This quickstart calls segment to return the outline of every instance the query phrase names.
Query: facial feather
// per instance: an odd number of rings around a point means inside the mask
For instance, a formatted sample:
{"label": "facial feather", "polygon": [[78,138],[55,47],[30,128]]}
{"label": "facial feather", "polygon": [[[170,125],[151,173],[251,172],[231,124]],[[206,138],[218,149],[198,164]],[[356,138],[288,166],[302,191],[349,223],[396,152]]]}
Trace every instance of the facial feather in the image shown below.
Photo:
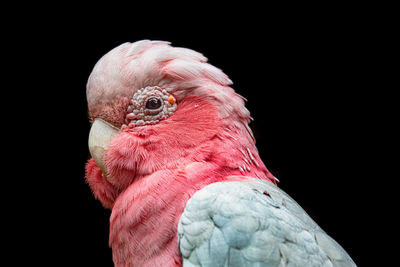
{"label": "facial feather", "polygon": [[151,127],[137,127],[126,131],[115,137],[111,143],[107,152],[106,159],[106,163],[109,170],[109,178],[112,183],[120,187],[124,187],[131,183],[133,179],[138,179],[144,176],[152,173],[162,168],[175,168],[193,160],[196,155],[195,150],[199,149],[200,145],[210,141],[217,134],[220,127],[217,112],[214,106],[210,102],[203,98],[199,97],[188,97],[180,103],[177,111],[166,120],[161,121],[157,124]]}
{"label": "facial feather", "polygon": [[[153,125],[124,129],[113,139],[105,155],[105,163],[109,171],[107,179],[114,186],[120,190],[127,187],[133,181],[163,168],[173,168],[195,161],[202,161],[217,148],[216,144],[210,145],[212,138],[229,140],[226,136],[239,135],[235,140],[237,146],[252,146],[256,153],[253,136],[247,124],[250,120],[250,115],[244,104],[244,100],[229,85],[233,83],[221,70],[207,63],[207,58],[200,53],[189,49],[170,46],[168,42],[143,40],[133,43],[125,43],[113,49],[99,60],[89,78],[87,86],[87,94],[89,113],[92,120],[100,118],[120,128],[125,122],[132,96],[140,89],[149,86],[157,86],[167,91],[177,99],[177,109],[168,119],[160,121]],[[230,167],[236,165],[228,157],[222,161]],[[225,142],[226,150],[235,144]]]}
{"label": "facial feather", "polygon": [[169,42],[154,42],[145,40],[133,44],[125,43],[113,49],[99,60],[89,78],[87,86],[87,94],[89,113],[92,118],[98,117],[114,121],[119,125],[123,124],[122,118],[126,115],[126,111],[120,106],[128,106],[127,102],[137,90],[149,86],[159,86],[174,94],[179,101],[188,95],[214,96],[216,106],[225,118],[227,111],[235,110],[240,117],[234,118],[236,113],[230,113],[233,119],[241,119],[248,122],[249,116],[242,99],[228,86],[233,83],[221,70],[207,63],[207,59],[199,53],[189,49],[169,46]]}
{"label": "facial feather", "polygon": [[[246,175],[275,182],[272,176],[259,157],[249,126],[250,115],[244,104],[244,99],[234,92],[230,86],[233,82],[221,70],[207,63],[207,58],[191,49],[171,47],[168,42],[144,40],[120,45],[101,58],[90,75],[87,86],[87,93],[89,113],[92,120],[102,119],[119,128],[118,134],[114,135],[111,141],[105,145],[104,161],[99,160],[106,171],[102,174],[95,162],[91,158],[86,167],[86,178],[95,195],[102,203],[104,207],[112,209],[110,221],[110,245],[113,250],[114,263],[118,266],[125,266],[130,263],[136,266],[180,266],[182,262],[177,246],[177,225],[186,203],[193,194],[208,184],[226,180],[239,175]],[[155,109],[147,110],[148,97],[156,98],[149,107]]]}

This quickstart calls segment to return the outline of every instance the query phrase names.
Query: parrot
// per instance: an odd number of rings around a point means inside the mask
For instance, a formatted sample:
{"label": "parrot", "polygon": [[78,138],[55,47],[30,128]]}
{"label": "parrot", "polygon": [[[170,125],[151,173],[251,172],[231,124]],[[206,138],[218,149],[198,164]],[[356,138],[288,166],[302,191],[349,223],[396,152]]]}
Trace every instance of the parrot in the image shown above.
{"label": "parrot", "polygon": [[255,144],[255,139],[249,124],[252,119],[245,105],[246,99],[235,92],[230,79],[222,70],[210,64],[203,54],[188,48],[172,46],[170,42],[154,40],[142,40],[121,44],[102,56],[95,64],[87,80],[86,93],[89,119],[91,124],[88,144],[90,156],[85,166],[85,179],[95,199],[99,200],[104,208],[111,210],[109,221],[109,246],[112,252],[112,259],[115,266],[323,266],[357,266],[350,256],[339,244],[317,225],[311,217],[291,197],[278,187],[279,180],[267,168],[261,159]]}

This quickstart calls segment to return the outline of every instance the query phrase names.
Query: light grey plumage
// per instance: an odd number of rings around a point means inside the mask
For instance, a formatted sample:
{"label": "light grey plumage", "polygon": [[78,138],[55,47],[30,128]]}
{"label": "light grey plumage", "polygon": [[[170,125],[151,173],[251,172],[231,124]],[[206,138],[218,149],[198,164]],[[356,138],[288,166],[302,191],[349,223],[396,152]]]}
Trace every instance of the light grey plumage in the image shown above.
{"label": "light grey plumage", "polygon": [[255,179],[250,182],[222,182],[211,184],[194,194],[188,202],[182,215],[178,227],[178,236],[179,248],[183,257],[183,266],[306,266],[355,266],[355,264],[341,246],[326,234],[293,199],[275,185],[265,181]]}

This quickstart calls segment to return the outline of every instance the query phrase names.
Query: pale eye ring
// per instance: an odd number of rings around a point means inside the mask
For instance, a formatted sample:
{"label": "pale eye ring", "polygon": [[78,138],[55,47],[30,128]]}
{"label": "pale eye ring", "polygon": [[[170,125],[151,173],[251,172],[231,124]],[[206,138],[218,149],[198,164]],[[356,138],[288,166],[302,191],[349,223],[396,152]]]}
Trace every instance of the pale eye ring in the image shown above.
{"label": "pale eye ring", "polygon": [[125,129],[129,129],[135,127],[147,125],[153,125],[158,123],[158,122],[167,118],[176,110],[177,106],[177,102],[174,96],[165,89],[163,89],[157,86],[147,86],[136,91],[133,95],[130,101],[130,105],[128,106],[125,121]]}
{"label": "pale eye ring", "polygon": [[152,110],[154,110],[160,108],[162,104],[160,100],[157,98],[151,98],[146,101],[146,108]]}

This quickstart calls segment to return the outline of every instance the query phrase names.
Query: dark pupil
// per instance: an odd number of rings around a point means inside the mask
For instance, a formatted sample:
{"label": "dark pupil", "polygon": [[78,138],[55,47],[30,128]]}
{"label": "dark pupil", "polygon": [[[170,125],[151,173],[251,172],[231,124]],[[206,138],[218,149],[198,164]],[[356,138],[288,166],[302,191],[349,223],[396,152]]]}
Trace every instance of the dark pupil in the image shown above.
{"label": "dark pupil", "polygon": [[160,107],[161,105],[161,104],[160,100],[159,100],[155,98],[152,98],[148,100],[146,104],[146,108],[149,109],[156,109]]}

